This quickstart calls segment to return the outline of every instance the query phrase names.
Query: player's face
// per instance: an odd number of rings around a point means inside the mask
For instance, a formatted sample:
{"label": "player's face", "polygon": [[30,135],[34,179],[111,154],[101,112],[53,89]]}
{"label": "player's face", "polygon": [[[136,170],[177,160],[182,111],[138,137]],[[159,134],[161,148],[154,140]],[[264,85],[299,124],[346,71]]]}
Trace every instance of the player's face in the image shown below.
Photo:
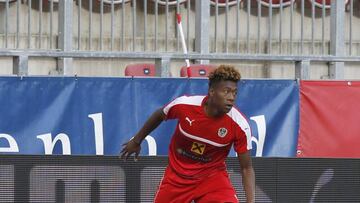
{"label": "player's face", "polygon": [[215,87],[210,88],[209,94],[211,98],[219,113],[223,114],[229,112],[235,103],[235,102],[237,95],[237,83],[232,81],[221,81],[215,85],[213,86]]}

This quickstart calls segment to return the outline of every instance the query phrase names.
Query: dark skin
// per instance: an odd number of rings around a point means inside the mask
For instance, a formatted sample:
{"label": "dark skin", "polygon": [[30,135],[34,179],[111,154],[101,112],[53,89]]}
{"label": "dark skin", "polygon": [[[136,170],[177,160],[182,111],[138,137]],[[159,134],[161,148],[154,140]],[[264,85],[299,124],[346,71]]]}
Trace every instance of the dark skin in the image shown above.
{"label": "dark skin", "polygon": [[[214,84],[209,88],[208,95],[208,99],[204,106],[204,110],[209,117],[220,117],[229,112],[234,104],[237,96],[237,83],[233,81],[221,81]],[[162,108],[160,108],[153,113],[145,123],[141,129],[137,132],[133,138],[123,145],[120,155],[121,159],[127,160],[130,155],[135,154],[134,159],[137,160],[139,154],[141,149],[141,143],[145,138],[149,134],[165,119],[165,115]],[[248,151],[238,155],[238,159],[241,167],[241,171],[244,188],[246,194],[247,202],[255,202],[255,175],[251,159],[250,152]]]}

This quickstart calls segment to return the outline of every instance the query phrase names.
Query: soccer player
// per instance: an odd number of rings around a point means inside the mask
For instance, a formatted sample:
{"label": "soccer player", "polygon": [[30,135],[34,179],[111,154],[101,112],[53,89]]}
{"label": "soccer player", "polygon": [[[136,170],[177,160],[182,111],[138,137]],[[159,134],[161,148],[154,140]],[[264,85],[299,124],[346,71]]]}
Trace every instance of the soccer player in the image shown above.
{"label": "soccer player", "polygon": [[241,77],[239,72],[231,66],[226,65],[222,65],[209,74],[209,87],[207,96],[182,96],[177,98],[168,104],[154,112],[132,139],[125,143],[121,152],[121,159],[127,159],[131,154],[135,153],[136,160],[141,150],[140,146],[145,137],[149,134],[163,121],[169,119],[177,119],[178,121],[176,129],[172,137],[169,149],[169,162],[153,202],[160,203],[178,202],[185,203],[193,201],[197,203],[216,202],[222,203],[227,202],[233,203],[239,202],[234,189],[227,174],[225,160],[232,146],[233,146],[238,155],[238,159],[240,163],[243,184],[246,195],[247,202],[254,202],[255,196],[255,176],[250,155],[251,143],[251,132],[249,124],[247,120],[234,106],[237,95],[237,84]]}

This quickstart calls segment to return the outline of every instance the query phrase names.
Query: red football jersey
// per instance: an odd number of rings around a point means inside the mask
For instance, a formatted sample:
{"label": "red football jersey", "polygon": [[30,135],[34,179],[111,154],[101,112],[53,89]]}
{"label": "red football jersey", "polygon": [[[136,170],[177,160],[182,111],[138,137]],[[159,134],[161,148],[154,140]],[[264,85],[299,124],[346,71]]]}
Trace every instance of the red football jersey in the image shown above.
{"label": "red football jersey", "polygon": [[208,97],[206,96],[181,96],[166,105],[163,109],[167,119],[178,119],[177,126],[170,143],[169,150],[169,166],[179,175],[188,178],[196,178],[206,176],[215,171],[226,169],[225,160],[228,155],[233,144],[236,152],[240,154],[245,152],[251,148],[251,131],[250,126],[246,118],[234,107],[226,114],[217,118],[207,116],[205,112],[204,105]]}

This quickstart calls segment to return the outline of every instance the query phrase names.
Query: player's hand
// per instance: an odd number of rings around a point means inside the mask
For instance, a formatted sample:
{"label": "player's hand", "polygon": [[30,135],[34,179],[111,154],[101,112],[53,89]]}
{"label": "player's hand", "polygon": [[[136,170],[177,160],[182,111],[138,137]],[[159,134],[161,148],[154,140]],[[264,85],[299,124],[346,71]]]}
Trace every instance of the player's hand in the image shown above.
{"label": "player's hand", "polygon": [[132,139],[122,145],[123,147],[120,153],[120,158],[124,160],[125,161],[127,160],[129,156],[130,156],[134,153],[135,153],[134,160],[137,161],[138,157],[139,154],[141,149],[141,145],[138,143],[137,143]]}

